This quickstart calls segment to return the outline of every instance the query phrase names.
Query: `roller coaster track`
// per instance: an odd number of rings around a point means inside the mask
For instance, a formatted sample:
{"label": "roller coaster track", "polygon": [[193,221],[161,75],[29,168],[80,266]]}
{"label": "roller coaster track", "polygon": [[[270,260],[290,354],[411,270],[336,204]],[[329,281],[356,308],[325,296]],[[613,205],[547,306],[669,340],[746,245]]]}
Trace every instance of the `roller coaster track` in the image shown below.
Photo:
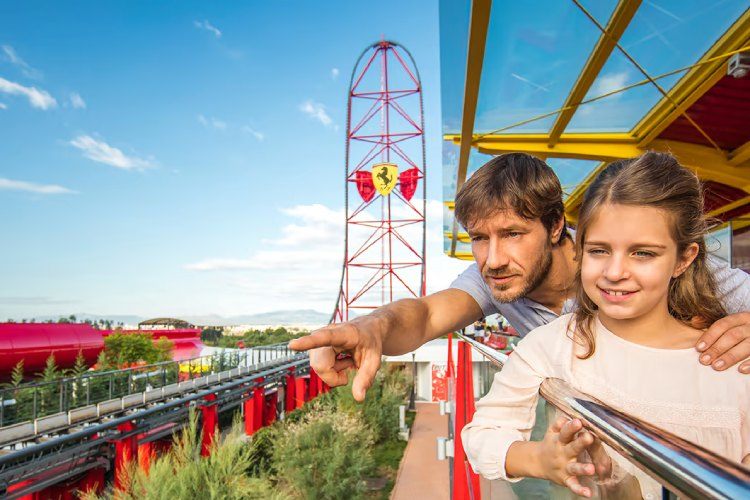
{"label": "roller coaster track", "polygon": [[[232,358],[232,366],[225,370],[227,362],[215,363],[216,356],[201,365],[218,367],[207,374],[202,367],[197,377],[190,377],[190,363],[183,362],[178,368],[187,368],[189,373],[187,379],[131,392],[122,396],[72,407],[62,411],[0,428],[0,493],[5,498],[17,498],[76,477],[94,468],[109,470],[114,456],[113,444],[133,436],[139,436],[139,444],[167,437],[186,424],[191,408],[213,406],[220,412],[241,407],[259,387],[266,394],[285,390],[284,384],[288,376],[303,377],[309,373],[309,358],[304,354],[293,353],[281,344],[260,349],[220,354]],[[105,372],[106,376],[126,374],[129,380],[137,380],[138,375],[151,374],[154,382],[169,379],[163,375],[174,364],[162,363],[138,368],[138,374],[133,369],[116,372]],[[91,384],[91,374],[66,380],[66,384],[86,381]],[[35,384],[16,391],[40,386]]]}

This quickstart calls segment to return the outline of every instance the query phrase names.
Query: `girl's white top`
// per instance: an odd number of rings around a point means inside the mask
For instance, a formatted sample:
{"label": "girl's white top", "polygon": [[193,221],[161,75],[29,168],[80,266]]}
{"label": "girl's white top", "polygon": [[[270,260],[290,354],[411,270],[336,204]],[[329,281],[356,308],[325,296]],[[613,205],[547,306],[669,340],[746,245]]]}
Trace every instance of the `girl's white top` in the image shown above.
{"label": "girl's white top", "polygon": [[[750,452],[750,375],[740,374],[734,366],[721,373],[698,362],[698,352],[694,349],[664,349],[647,347],[624,340],[606,329],[599,321],[595,320],[596,350],[592,357],[584,360],[576,358],[583,348],[572,340],[572,313],[534,330],[517,345],[508,362],[496,375],[489,393],[477,403],[474,418],[463,430],[461,434],[467,456],[474,470],[488,479],[519,480],[506,477],[505,464],[507,449],[515,441],[528,440],[535,421],[539,387],[545,378],[558,378],[567,382],[574,388],[598,399],[609,406],[644,420],[735,461],[739,461]],[[657,498],[660,490],[655,482],[610,450],[610,455],[616,463],[618,478],[634,476],[639,480],[644,498]]]}

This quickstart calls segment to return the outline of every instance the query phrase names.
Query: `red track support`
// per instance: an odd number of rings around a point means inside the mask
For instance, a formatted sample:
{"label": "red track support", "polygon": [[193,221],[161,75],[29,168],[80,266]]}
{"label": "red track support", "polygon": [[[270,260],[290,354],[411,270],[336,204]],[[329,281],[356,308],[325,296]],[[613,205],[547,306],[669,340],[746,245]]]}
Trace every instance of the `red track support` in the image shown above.
{"label": "red track support", "polygon": [[[115,442],[115,462],[114,466],[115,476],[115,490],[122,489],[125,485],[125,481],[127,474],[127,470],[130,464],[137,456],[137,435],[121,438]],[[125,434],[135,430],[135,425],[131,422],[126,422],[118,426],[118,432]]]}
{"label": "red track support", "polygon": [[155,457],[154,443],[151,441],[145,442],[141,442],[142,439],[146,437],[146,434],[140,434],[138,437],[138,443],[137,454],[139,467],[145,472],[149,472],[151,463]]}
{"label": "red track support", "polygon": [[311,370],[310,372],[308,392],[309,396],[309,400],[313,399],[318,396],[319,388],[319,377],[315,371]]}
{"label": "red track support", "polygon": [[285,391],[285,399],[284,412],[285,414],[291,412],[295,407],[296,380],[294,374],[290,373],[286,378]]}
{"label": "red track support", "polygon": [[201,455],[207,457],[210,453],[211,446],[215,439],[218,432],[218,406],[214,403],[217,398],[215,394],[209,394],[204,399],[207,404],[200,407],[202,415],[202,432]]}
{"label": "red track support", "polygon": [[251,396],[244,401],[245,425],[245,432],[248,436],[252,435],[262,427],[262,415],[264,400],[264,387],[256,387],[250,392]]}
{"label": "red track support", "polygon": [[307,390],[306,383],[306,379],[302,377],[296,377],[295,380],[295,408],[301,408],[304,404],[306,400]]}
{"label": "red track support", "polygon": [[478,475],[473,472],[466,457],[461,438],[461,430],[472,418],[475,411],[473,380],[473,368],[471,352],[471,347],[465,342],[459,340],[458,345],[456,376],[454,451],[453,500],[480,500],[481,496]]}
{"label": "red track support", "polygon": [[276,390],[265,396],[265,401],[263,417],[263,426],[269,425],[275,422],[277,413],[278,405],[278,393]]}

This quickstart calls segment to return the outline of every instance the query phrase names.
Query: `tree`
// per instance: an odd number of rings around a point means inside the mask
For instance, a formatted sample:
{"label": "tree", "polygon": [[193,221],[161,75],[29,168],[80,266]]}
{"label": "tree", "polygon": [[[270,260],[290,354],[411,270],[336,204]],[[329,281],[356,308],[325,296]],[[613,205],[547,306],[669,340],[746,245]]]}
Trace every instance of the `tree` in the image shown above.
{"label": "tree", "polygon": [[82,375],[87,372],[89,368],[83,355],[81,350],[79,350],[76,358],[74,366],[69,370],[68,374],[74,377],[78,377]]}
{"label": "tree", "polygon": [[17,387],[23,382],[24,378],[24,359],[22,359],[13,367],[11,374],[11,386]]}
{"label": "tree", "polygon": [[161,346],[161,351],[154,343],[151,333],[146,332],[140,333],[132,333],[124,334],[119,327],[116,331],[104,339],[106,355],[109,362],[117,367],[121,367],[140,362],[144,362],[150,364],[160,361],[166,353],[171,352],[173,345],[168,345],[162,341]]}
{"label": "tree", "polygon": [[162,336],[156,341],[155,346],[158,353],[158,361],[168,361],[172,360],[172,354],[174,347],[174,343],[165,336]]}
{"label": "tree", "polygon": [[50,354],[46,361],[45,367],[42,372],[37,374],[43,381],[51,381],[57,379],[61,374],[56,362],[54,354]]}

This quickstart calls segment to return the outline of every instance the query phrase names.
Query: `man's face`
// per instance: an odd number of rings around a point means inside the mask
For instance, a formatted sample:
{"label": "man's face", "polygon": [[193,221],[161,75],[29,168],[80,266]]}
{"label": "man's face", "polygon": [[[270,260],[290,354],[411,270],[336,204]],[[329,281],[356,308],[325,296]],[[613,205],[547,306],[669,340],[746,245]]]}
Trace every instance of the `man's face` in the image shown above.
{"label": "man's face", "polygon": [[475,221],[467,229],[471,238],[473,255],[478,266],[495,299],[501,302],[509,302],[514,301],[528,294],[540,285],[548,273],[552,262],[551,245],[549,234],[539,219],[526,220],[510,210],[503,210],[483,219]]}

